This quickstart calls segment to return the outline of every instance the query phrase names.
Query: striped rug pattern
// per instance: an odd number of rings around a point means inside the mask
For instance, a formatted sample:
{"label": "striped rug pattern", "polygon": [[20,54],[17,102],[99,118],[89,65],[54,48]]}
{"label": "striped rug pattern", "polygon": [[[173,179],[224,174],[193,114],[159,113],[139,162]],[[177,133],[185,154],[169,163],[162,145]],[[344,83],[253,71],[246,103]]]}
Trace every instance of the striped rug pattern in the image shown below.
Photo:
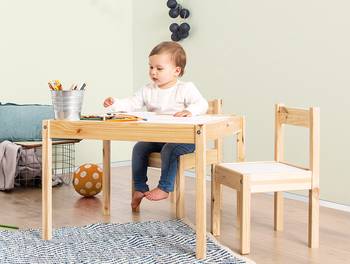
{"label": "striped rug pattern", "polygon": [[116,263],[120,264],[133,263],[139,264],[163,263],[180,264],[191,263],[210,263],[241,264],[246,263],[247,259],[243,259],[226,248],[221,246],[208,235],[207,240],[207,259],[198,261],[195,257],[195,232],[191,227],[179,220],[169,220],[162,222],[158,221],[138,222],[122,224],[111,224],[101,223],[89,225],[82,227],[65,227],[53,230],[53,239],[49,241],[42,241],[40,229],[31,229],[15,231],[0,231],[0,263],[90,263]]}

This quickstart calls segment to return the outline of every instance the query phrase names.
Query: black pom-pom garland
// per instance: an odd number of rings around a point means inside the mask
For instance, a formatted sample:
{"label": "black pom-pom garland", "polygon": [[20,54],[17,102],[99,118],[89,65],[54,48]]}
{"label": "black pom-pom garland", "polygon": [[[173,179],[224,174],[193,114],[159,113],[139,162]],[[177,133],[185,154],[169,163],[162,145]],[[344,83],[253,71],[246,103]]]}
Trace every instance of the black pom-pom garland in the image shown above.
{"label": "black pom-pom garland", "polygon": [[[185,22],[184,22],[179,25],[178,23],[173,23],[169,26],[169,30],[172,32],[171,37],[172,41],[179,41],[188,37],[189,36],[189,32],[191,28],[189,24]],[[190,12],[188,9],[184,8],[179,4],[178,4],[176,0],[168,0],[167,3],[167,7],[170,8],[169,12],[169,16],[172,18],[177,18],[179,15],[182,19],[186,19],[190,16]]]}
{"label": "black pom-pom garland", "polygon": [[179,16],[179,12],[178,8],[173,8],[169,10],[169,16],[172,18],[177,18]]}
{"label": "black pom-pom garland", "polygon": [[175,32],[171,34],[171,38],[172,40],[177,42],[177,40],[178,42],[181,38],[178,32]]}
{"label": "black pom-pom garland", "polygon": [[180,32],[178,33],[180,38],[183,39],[187,38],[189,36],[189,32]]}
{"label": "black pom-pom garland", "polygon": [[189,10],[184,8],[180,10],[180,17],[184,19],[188,18],[190,14]]}
{"label": "black pom-pom garland", "polygon": [[179,25],[176,23],[172,23],[169,27],[170,31],[173,33],[179,30]]}
{"label": "black pom-pom garland", "polygon": [[171,9],[176,7],[177,5],[177,1],[175,0],[168,0],[167,2],[167,6]]}
{"label": "black pom-pom garland", "polygon": [[181,33],[188,32],[190,31],[190,25],[187,23],[182,23],[181,25],[180,23],[179,30]]}

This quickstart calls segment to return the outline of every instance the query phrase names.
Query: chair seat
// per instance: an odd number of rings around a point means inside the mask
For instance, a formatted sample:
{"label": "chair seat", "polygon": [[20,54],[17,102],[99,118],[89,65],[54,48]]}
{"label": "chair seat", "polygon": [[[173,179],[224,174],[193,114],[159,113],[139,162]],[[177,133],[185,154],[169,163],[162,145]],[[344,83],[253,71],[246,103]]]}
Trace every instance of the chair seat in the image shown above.
{"label": "chair seat", "polygon": [[156,158],[160,159],[161,157],[159,152],[152,152],[149,156],[149,158]]}
{"label": "chair seat", "polygon": [[[195,152],[191,153],[184,154],[180,156],[180,160],[183,164],[183,169],[186,170],[191,169],[195,167]],[[161,166],[161,156],[159,152],[151,152],[149,156],[148,166],[151,167],[160,168]],[[207,149],[206,155],[207,157],[207,165],[209,165],[214,164],[218,162],[218,154],[217,149]]]}
{"label": "chair seat", "polygon": [[279,162],[271,161],[264,161],[262,162],[251,162],[229,163],[222,163],[217,165],[217,169],[223,168],[227,173],[223,173],[223,178],[232,177],[236,176],[240,178],[243,174],[248,177],[250,182],[252,192],[278,191],[287,190],[295,190],[311,188],[311,184],[312,174],[310,170],[300,168]]}

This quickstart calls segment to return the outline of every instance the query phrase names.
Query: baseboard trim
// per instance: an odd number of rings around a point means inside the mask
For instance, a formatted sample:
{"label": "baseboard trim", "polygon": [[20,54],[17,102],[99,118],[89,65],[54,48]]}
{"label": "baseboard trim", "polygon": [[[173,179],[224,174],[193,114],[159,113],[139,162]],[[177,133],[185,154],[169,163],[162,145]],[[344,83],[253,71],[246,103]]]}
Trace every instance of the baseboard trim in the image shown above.
{"label": "baseboard trim", "polygon": [[[320,206],[326,207],[347,212],[350,212],[350,206],[345,205],[336,203],[334,202],[323,200],[320,199]],[[304,201],[302,202],[308,203],[308,199],[310,199],[306,196],[301,195],[288,192],[284,192],[284,197],[290,199],[300,201]],[[273,195],[273,193],[270,194]]]}
{"label": "baseboard trim", "polygon": [[111,162],[111,167],[118,167],[127,166],[131,166],[131,161],[129,160],[124,160],[122,161],[117,161]]}
{"label": "baseboard trim", "polygon": [[[324,200],[320,200],[320,206],[334,209],[347,212],[350,212],[350,206],[336,203],[334,202]],[[308,197],[306,196],[301,195],[288,192],[284,192],[284,198],[300,201],[307,203],[308,203]],[[131,161],[129,160],[126,160],[122,161],[112,162],[111,165],[112,167],[131,166]],[[195,178],[195,173],[191,171],[186,171],[184,176],[188,177]],[[211,177],[207,175],[206,179],[211,182]],[[272,195],[272,193],[270,193],[266,195]]]}

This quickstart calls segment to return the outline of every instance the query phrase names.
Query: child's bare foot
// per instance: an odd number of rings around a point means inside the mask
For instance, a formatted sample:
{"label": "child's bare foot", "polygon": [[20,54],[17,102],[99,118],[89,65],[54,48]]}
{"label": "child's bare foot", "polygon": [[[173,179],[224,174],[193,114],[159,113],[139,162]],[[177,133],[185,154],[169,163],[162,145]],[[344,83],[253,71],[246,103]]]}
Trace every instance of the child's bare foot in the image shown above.
{"label": "child's bare foot", "polygon": [[138,207],[146,193],[148,194],[150,192],[141,193],[143,192],[135,191],[132,198],[131,205],[132,209],[134,210]]}
{"label": "child's bare foot", "polygon": [[158,188],[156,188],[152,190],[147,194],[145,194],[145,196],[148,200],[157,201],[162,200],[168,198],[169,195],[170,194]]}

